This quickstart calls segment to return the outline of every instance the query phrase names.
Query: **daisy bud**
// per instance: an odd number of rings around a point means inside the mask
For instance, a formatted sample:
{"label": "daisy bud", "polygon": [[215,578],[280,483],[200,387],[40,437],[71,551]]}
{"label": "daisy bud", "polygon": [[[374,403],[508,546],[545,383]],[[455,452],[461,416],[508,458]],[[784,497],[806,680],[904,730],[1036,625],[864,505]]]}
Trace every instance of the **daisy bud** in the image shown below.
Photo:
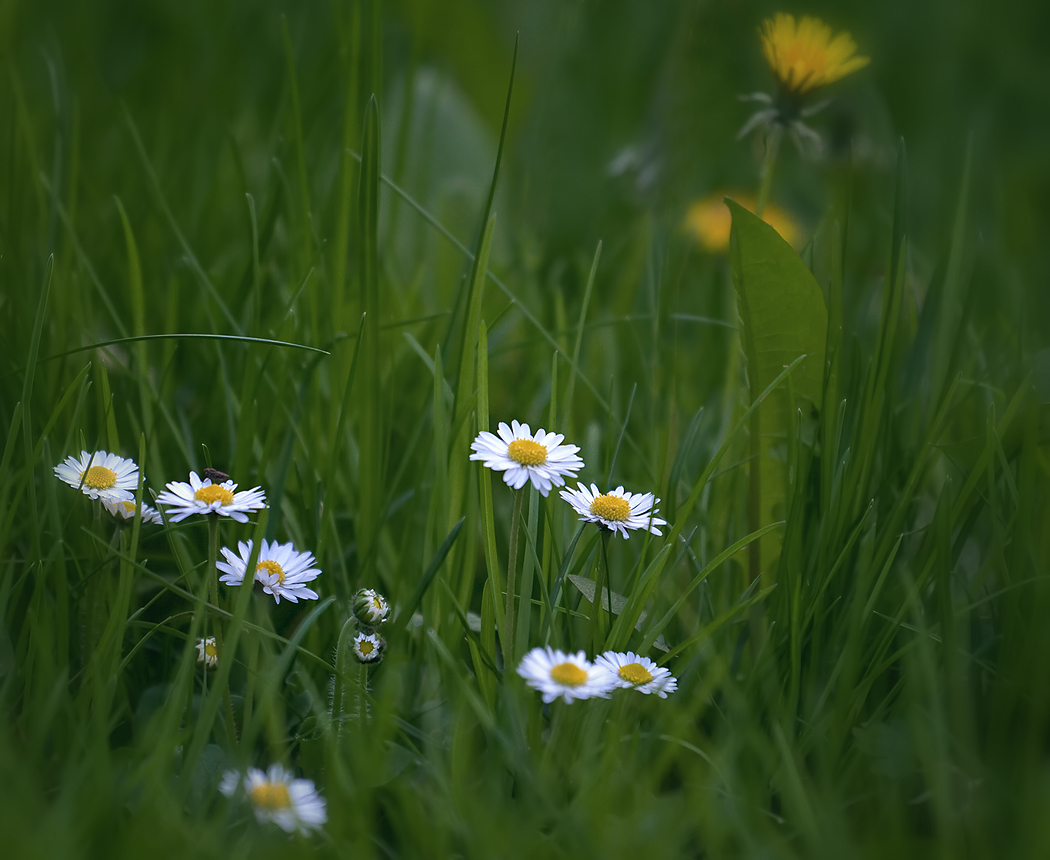
{"label": "daisy bud", "polygon": [[361,624],[370,627],[377,626],[385,621],[389,613],[389,605],[386,599],[374,589],[360,589],[354,596],[352,607],[353,614]]}

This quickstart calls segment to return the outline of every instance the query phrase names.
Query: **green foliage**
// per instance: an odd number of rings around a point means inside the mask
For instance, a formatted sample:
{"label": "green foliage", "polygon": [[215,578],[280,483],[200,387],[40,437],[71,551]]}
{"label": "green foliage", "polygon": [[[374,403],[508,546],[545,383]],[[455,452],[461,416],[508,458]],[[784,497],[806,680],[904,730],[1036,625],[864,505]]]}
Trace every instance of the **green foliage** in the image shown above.
{"label": "green foliage", "polygon": [[[1050,849],[1047,737],[1050,726],[1050,459],[1045,195],[1050,128],[1037,110],[1050,78],[1037,7],[938,10],[914,4],[834,8],[873,64],[830,90],[831,105],[809,119],[826,146],[819,159],[801,159],[786,139],[771,175],[771,204],[791,213],[806,239],[799,251],[736,203],[730,256],[702,251],[682,222],[690,204],[715,192],[753,196],[761,167],[751,142],[734,139],[748,113],[736,96],[770,84],[754,34],[761,15],[738,4],[392,2],[121,4],[0,4],[0,308],[4,319],[0,411],[0,835],[10,857],[727,857],[772,858],[1045,856]],[[468,456],[474,434],[514,419],[559,432],[581,447],[583,482],[661,495],[662,535],[636,530],[627,541],[581,523],[556,492],[515,491]],[[247,522],[118,520],[52,474],[66,455],[110,449],[141,464],[140,502],[209,465],[266,491],[270,507]],[[620,689],[607,699],[545,705],[514,671],[525,650],[546,644],[569,651],[633,650],[672,670],[679,688],[665,699]],[[290,836],[218,791],[223,772],[277,763],[316,783],[329,808],[323,833]],[[220,549],[253,539],[253,569],[264,537],[317,555],[319,599],[294,603],[216,581]],[[353,593],[377,587],[392,605],[382,662],[365,666],[354,655]],[[216,637],[218,665],[197,663],[198,639]]]}
{"label": "green foliage", "polygon": [[[751,417],[752,453],[759,467],[751,470],[752,493],[760,499],[752,526],[759,528],[784,519],[789,450],[812,443],[811,426],[822,408],[824,351],[827,334],[827,312],[819,286],[798,255],[773,228],[735,202],[727,201],[733,220],[731,252],[743,350],[752,402],[786,367],[802,357],[782,388],[773,392]],[[760,560],[752,573],[773,571],[780,549],[780,534],[772,533],[762,540]]]}

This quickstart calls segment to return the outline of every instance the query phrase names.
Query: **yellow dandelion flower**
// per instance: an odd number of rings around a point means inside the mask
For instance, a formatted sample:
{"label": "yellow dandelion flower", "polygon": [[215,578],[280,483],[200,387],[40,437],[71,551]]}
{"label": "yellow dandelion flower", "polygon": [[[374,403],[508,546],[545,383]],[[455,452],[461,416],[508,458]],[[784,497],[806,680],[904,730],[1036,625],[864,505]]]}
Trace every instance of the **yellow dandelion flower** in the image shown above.
{"label": "yellow dandelion flower", "polygon": [[833,35],[831,28],[819,19],[805,16],[796,22],[794,15],[779,13],[774,18],[765,20],[759,31],[765,58],[784,90],[799,96],[817,88],[830,84],[869,64],[869,57],[856,56],[857,46],[847,31]]}
{"label": "yellow dandelion flower", "polygon": [[[728,249],[732,222],[730,210],[724,203],[724,198],[728,196],[753,213],[756,205],[755,199],[749,195],[732,192],[719,192],[703,198],[693,203],[686,212],[683,225],[685,230],[692,235],[705,251],[715,254],[725,253]],[[797,221],[787,212],[771,204],[767,204],[762,215],[763,220],[775,229],[782,238],[796,248],[802,243],[803,233]]]}

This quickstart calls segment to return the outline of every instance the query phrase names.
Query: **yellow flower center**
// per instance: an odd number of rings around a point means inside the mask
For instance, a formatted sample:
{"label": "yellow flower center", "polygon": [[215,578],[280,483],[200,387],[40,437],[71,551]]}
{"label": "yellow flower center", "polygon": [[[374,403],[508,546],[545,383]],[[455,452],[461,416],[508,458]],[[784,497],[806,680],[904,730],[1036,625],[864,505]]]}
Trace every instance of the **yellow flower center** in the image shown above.
{"label": "yellow flower center", "polygon": [[256,572],[264,570],[271,575],[276,575],[278,578],[278,584],[283,584],[285,580],[285,574],[281,565],[277,562],[273,560],[262,560],[257,563]]}
{"label": "yellow flower center", "polygon": [[204,646],[204,652],[206,657],[212,659],[217,659],[217,647],[216,643],[212,641],[207,641]]}
{"label": "yellow flower center", "polygon": [[128,515],[131,515],[135,510],[135,503],[130,501],[123,501],[119,503],[123,506]]}
{"label": "yellow flower center", "polygon": [[384,608],[382,600],[378,596],[372,597],[372,604],[374,609],[377,613],[381,613]]}
{"label": "yellow flower center", "polygon": [[620,667],[618,671],[619,677],[635,686],[650,682],[653,678],[652,674],[640,663],[630,663]]}
{"label": "yellow flower center", "polygon": [[249,796],[255,805],[269,811],[274,812],[289,808],[291,803],[287,785],[283,783],[262,782],[249,790]]}
{"label": "yellow flower center", "polygon": [[91,466],[83,476],[83,484],[89,488],[102,490],[112,488],[117,483],[117,475],[111,470],[101,466]]}
{"label": "yellow flower center", "polygon": [[543,464],[547,461],[548,453],[546,447],[532,440],[526,439],[515,439],[508,444],[508,457],[524,466],[534,466]]}
{"label": "yellow flower center", "polygon": [[362,655],[367,656],[371,654],[375,649],[374,644],[369,640],[364,640],[358,644],[358,649]]}
{"label": "yellow flower center", "polygon": [[553,666],[550,671],[550,678],[561,685],[574,687],[584,684],[587,680],[587,672],[569,661],[560,664]]}
{"label": "yellow flower center", "polygon": [[209,504],[219,502],[224,506],[232,504],[234,500],[234,496],[231,491],[220,485],[211,484],[202,486],[194,492],[194,499]]}
{"label": "yellow flower center", "polygon": [[616,522],[624,522],[630,517],[630,505],[626,499],[615,495],[603,494],[595,498],[590,505],[590,513],[607,521]]}

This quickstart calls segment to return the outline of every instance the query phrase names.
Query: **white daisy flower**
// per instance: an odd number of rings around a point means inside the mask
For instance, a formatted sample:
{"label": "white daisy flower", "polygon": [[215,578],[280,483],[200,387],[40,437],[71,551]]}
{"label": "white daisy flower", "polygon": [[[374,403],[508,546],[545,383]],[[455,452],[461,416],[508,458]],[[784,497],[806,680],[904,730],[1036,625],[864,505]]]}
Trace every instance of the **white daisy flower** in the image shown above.
{"label": "white daisy flower", "polygon": [[510,427],[502,421],[498,426],[498,436],[488,431],[481,431],[472,443],[470,459],[482,461],[486,467],[496,471],[503,471],[505,484],[519,490],[529,479],[545,498],[553,486],[563,486],[565,475],[573,477],[585,465],[578,455],[579,446],[562,444],[565,436],[540,429],[533,436],[528,425],[513,421]]}
{"label": "white daisy flower", "polygon": [[79,458],[71,455],[53,469],[55,476],[94,499],[116,502],[134,499],[139,483],[139,470],[134,461],[103,451],[90,452],[82,451]]}
{"label": "white daisy flower", "polygon": [[561,497],[570,503],[584,522],[593,522],[614,532],[619,532],[625,539],[629,538],[628,530],[645,529],[656,535],[663,534],[656,526],[667,525],[666,521],[655,516],[658,510],[655,506],[661,502],[650,493],[627,493],[622,486],[603,495],[593,482],[588,490],[583,484],[578,482],[578,490],[567,489],[560,492]]}
{"label": "white daisy flower", "polygon": [[[114,516],[127,520],[133,519],[136,511],[136,505],[134,499],[113,502],[103,497],[102,504],[105,509]],[[162,524],[161,514],[155,509],[143,503],[141,509],[141,521],[145,523]]]}
{"label": "white daisy flower", "polygon": [[294,778],[292,773],[279,764],[272,764],[266,773],[256,768],[249,768],[245,776],[233,770],[225,772],[218,788],[225,796],[232,798],[242,789],[252,805],[257,819],[260,823],[273,822],[289,833],[297,831],[307,836],[313,830],[320,830],[327,821],[326,804],[311,780]]}
{"label": "white daisy flower", "polygon": [[548,647],[535,647],[523,657],[516,672],[526,680],[529,686],[542,692],[543,702],[549,703],[560,697],[569,704],[575,699],[585,699],[593,697],[607,697],[616,684],[615,678],[607,668],[596,666],[588,661],[583,651],[569,654]]}
{"label": "white daisy flower", "polygon": [[360,632],[354,637],[353,648],[355,655],[360,662],[365,663],[379,662],[386,644],[384,639],[375,633]]}
{"label": "white daisy flower", "polygon": [[363,624],[373,626],[383,623],[389,614],[389,605],[386,599],[374,589],[361,589],[355,594],[352,606],[355,617]]}
{"label": "white daisy flower", "polygon": [[216,666],[218,662],[218,651],[215,637],[208,637],[207,639],[201,638],[197,640],[196,648],[198,653],[197,662],[205,664],[206,668],[212,668]]}
{"label": "white daisy flower", "polygon": [[158,495],[156,502],[169,508],[171,512],[170,521],[176,523],[194,514],[205,514],[214,513],[231,518],[244,524],[249,520],[246,512],[266,508],[265,493],[258,487],[245,491],[235,492],[237,485],[231,479],[215,485],[209,477],[202,481],[196,472],[190,471],[189,482],[168,482],[165,490]]}
{"label": "white daisy flower", "polygon": [[595,664],[606,669],[614,676],[616,687],[629,688],[645,694],[655,693],[661,698],[667,698],[668,694],[677,691],[677,681],[666,668],[660,667],[647,657],[643,657],[632,652],[622,652],[608,651],[596,658]]}
{"label": "white daisy flower", "polygon": [[[311,552],[296,552],[292,543],[280,544],[263,539],[253,579],[261,584],[264,592],[273,596],[278,604],[284,598],[296,603],[300,599],[318,599],[318,594],[304,584],[315,579],[321,574],[321,570],[315,567],[316,561]],[[230,586],[240,585],[243,581],[254,543],[250,539],[247,543],[238,541],[238,554],[224,546],[221,551],[226,560],[217,562],[217,568],[225,574],[219,580]]]}

